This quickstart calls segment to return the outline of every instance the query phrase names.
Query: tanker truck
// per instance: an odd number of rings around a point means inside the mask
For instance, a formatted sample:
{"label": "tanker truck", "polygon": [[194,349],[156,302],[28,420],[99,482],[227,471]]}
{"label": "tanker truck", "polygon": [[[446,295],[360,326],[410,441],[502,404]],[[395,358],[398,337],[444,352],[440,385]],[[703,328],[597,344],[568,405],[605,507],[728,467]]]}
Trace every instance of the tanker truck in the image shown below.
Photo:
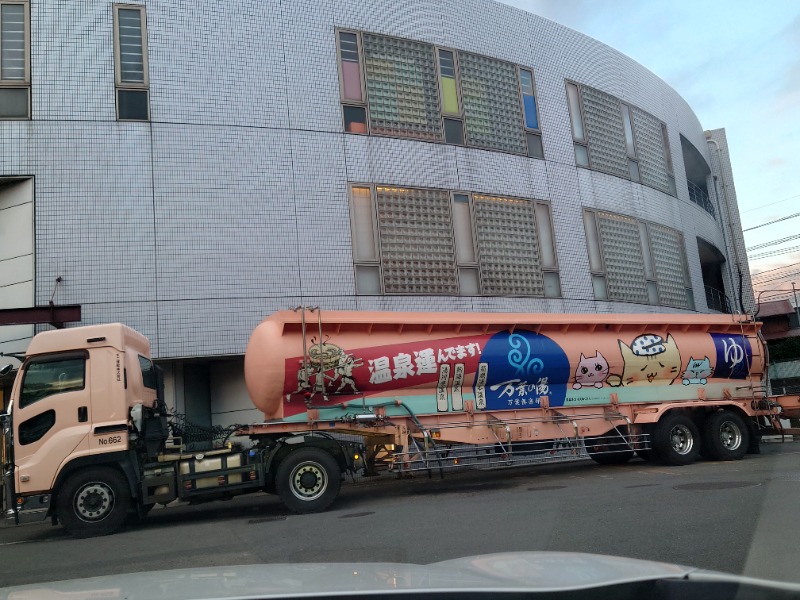
{"label": "tanker truck", "polygon": [[624,463],[635,456],[671,465],[688,465],[701,454],[709,460],[736,460],[757,449],[762,434],[788,433],[781,420],[800,416],[799,396],[770,396],[766,389],[767,353],[758,322],[744,315],[643,315],[343,312],[304,308],[274,313],[254,329],[246,350],[244,368],[248,393],[265,420],[237,428],[235,445],[188,451],[170,431],[160,369],[151,361],[149,340],[123,324],[94,325],[38,333],[31,341],[12,388],[8,410],[2,417],[3,510],[7,524],[49,520],[78,537],[110,534],[131,520],[141,520],[154,505],[175,501],[203,502],[259,491],[276,494],[289,510],[300,513],[324,510],[337,498],[343,478],[354,473],[441,474],[461,468],[499,468],[588,457],[602,464]]}

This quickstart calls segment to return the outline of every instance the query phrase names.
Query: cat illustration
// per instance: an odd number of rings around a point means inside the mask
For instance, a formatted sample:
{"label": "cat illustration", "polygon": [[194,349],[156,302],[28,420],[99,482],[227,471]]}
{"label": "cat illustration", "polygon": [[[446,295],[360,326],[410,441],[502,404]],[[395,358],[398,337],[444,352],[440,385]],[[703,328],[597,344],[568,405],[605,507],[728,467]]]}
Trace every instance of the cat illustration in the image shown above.
{"label": "cat illustration", "polygon": [[701,360],[690,357],[686,369],[683,374],[683,379],[682,381],[684,385],[695,384],[700,384],[705,385],[708,378],[713,374],[713,368],[711,367],[709,358],[707,356]]}
{"label": "cat illustration", "polygon": [[607,361],[599,351],[592,357],[586,357],[582,352],[579,363],[575,373],[575,382],[572,387],[576,390],[586,387],[602,388],[609,374],[609,366]]}
{"label": "cat illustration", "polygon": [[666,341],[661,336],[653,334],[644,334],[636,337],[630,346],[619,340],[619,345],[624,363],[622,376],[615,375],[609,378],[609,384],[614,387],[625,386],[647,385],[652,383],[663,384],[666,380],[671,385],[679,375],[682,362],[677,344],[672,336],[668,335]]}

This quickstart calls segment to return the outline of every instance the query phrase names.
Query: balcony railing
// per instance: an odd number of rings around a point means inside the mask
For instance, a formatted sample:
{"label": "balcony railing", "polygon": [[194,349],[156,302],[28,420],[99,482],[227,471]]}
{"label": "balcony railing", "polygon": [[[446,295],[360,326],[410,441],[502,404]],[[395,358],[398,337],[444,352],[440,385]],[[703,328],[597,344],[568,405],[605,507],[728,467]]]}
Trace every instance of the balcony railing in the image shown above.
{"label": "balcony railing", "polygon": [[732,313],[730,305],[724,292],[715,288],[706,285],[705,290],[707,305],[710,310],[714,310],[719,312],[731,314]]}
{"label": "balcony railing", "polygon": [[715,210],[706,191],[690,181],[687,181],[687,184],[690,200],[708,212],[712,217],[716,218]]}

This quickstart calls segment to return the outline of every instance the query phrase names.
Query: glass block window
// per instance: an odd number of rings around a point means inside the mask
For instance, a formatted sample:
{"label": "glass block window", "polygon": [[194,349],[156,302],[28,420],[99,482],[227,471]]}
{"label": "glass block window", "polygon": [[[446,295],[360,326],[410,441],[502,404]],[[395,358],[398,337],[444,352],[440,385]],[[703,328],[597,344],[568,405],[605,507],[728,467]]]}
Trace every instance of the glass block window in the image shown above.
{"label": "glass block window", "polygon": [[650,248],[653,261],[653,266],[658,287],[659,302],[664,305],[679,307],[688,307],[684,244],[681,234],[671,229],[656,224],[648,224],[647,228],[650,239]]}
{"label": "glass block window", "polygon": [[590,270],[595,298],[599,300],[611,300],[643,303],[694,309],[693,298],[682,235],[676,231],[660,225],[643,222],[627,216],[586,209],[583,216],[586,231]]}
{"label": "glass block window", "polygon": [[365,32],[339,30],[336,34],[340,91],[344,131],[348,133],[371,134],[477,147],[539,158],[544,156],[533,70],[496,59],[414,41]]}
{"label": "glass block window", "polygon": [[527,143],[524,135],[522,111],[519,98],[519,90],[516,67],[503,61],[459,51],[458,56],[461,81],[461,96],[465,121],[467,145],[520,154],[527,154]]}
{"label": "glass block window", "polygon": [[611,213],[597,212],[596,218],[606,278],[607,299],[612,300],[647,303],[648,297],[645,275],[645,269],[638,221],[632,218]]}
{"label": "glass block window", "polygon": [[624,178],[629,178],[629,170],[624,129],[621,113],[620,101],[613,96],[587,86],[581,86],[581,94],[583,101],[584,115],[591,168]]}
{"label": "glass block window", "polygon": [[362,39],[366,78],[367,101],[369,109],[371,130],[373,134],[429,140],[442,140],[442,127],[439,109],[439,100],[436,61],[433,46],[418,42],[364,33]]}
{"label": "glass block window", "polygon": [[473,198],[478,254],[482,283],[482,293],[486,295],[521,295],[544,296],[544,287],[540,264],[540,254],[537,234],[534,202],[511,198],[474,194]]}
{"label": "glass block window", "polygon": [[29,4],[25,2],[14,2],[0,1],[0,119],[30,119],[30,91],[29,54],[30,50],[29,19]]}
{"label": "glass block window", "polygon": [[489,295],[561,297],[560,279],[549,205],[539,201],[437,189],[404,188],[397,186],[354,184],[350,191],[350,209],[353,259],[357,294],[410,294],[474,296]]}
{"label": "glass block window", "polygon": [[664,153],[665,144],[662,134],[662,123],[651,115],[631,105],[630,110],[633,122],[637,154],[639,162],[639,172],[642,183],[666,193],[670,193],[670,186],[667,174],[667,163]]}
{"label": "glass block window", "polygon": [[575,149],[576,165],[601,171],[638,182],[675,196],[675,186],[665,124],[643,110],[628,104],[611,95],[588,86],[576,84],[568,81],[566,87]]}
{"label": "glass block window", "polygon": [[130,6],[114,5],[115,51],[117,114],[119,120],[149,120],[148,67],[146,37],[146,19],[144,6]]}
{"label": "glass block window", "polygon": [[382,186],[377,186],[376,191],[378,222],[384,290],[388,294],[459,294],[458,274],[456,269],[450,194],[447,190],[405,188]]}

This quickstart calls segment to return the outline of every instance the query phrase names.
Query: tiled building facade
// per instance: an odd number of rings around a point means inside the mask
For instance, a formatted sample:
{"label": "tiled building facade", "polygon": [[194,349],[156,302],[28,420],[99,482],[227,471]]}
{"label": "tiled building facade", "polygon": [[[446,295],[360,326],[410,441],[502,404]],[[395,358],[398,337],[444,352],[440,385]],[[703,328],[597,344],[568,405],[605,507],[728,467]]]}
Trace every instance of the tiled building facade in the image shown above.
{"label": "tiled building facade", "polygon": [[[147,335],[166,372],[172,404],[204,423],[255,420],[241,382],[241,357],[251,330],[269,312],[301,304],[333,309],[438,310],[549,312],[660,312],[752,309],[753,303],[724,131],[705,133],[688,104],[657,76],[604,44],[547,20],[489,0],[354,1],[244,0],[234,3],[151,0],[119,3],[97,0],[0,0],[0,307],[80,303],[85,324],[121,320]],[[23,351],[33,329],[0,327],[1,347]]]}

